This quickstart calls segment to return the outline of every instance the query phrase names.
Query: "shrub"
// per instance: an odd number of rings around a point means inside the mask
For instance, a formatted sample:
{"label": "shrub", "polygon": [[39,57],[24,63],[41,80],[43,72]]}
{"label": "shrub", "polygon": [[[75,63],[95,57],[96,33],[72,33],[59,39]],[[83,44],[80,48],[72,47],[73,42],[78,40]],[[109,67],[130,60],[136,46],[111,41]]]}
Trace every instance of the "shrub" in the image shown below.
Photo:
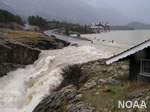
{"label": "shrub", "polygon": [[61,73],[64,78],[64,80],[62,84],[62,86],[67,86],[65,85],[71,84],[76,85],[74,86],[79,87],[79,84],[82,83],[86,82],[87,78],[87,75],[82,73],[82,70],[80,65],[76,64],[72,65],[65,66],[63,69],[62,67],[62,73]]}

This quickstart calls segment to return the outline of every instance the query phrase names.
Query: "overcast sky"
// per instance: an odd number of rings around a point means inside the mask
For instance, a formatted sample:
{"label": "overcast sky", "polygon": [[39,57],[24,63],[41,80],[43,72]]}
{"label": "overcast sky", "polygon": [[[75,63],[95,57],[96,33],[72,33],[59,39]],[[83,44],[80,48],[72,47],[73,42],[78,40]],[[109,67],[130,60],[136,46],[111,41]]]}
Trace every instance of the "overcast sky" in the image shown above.
{"label": "overcast sky", "polygon": [[38,14],[43,16],[49,19],[54,19],[65,20],[77,23],[84,23],[82,24],[96,22],[100,21],[107,22],[107,21],[113,24],[125,24],[132,21],[136,21],[148,23],[150,24],[150,13],[149,15],[150,7],[150,0],[0,0],[1,1],[10,6],[18,10],[23,14],[27,15]]}

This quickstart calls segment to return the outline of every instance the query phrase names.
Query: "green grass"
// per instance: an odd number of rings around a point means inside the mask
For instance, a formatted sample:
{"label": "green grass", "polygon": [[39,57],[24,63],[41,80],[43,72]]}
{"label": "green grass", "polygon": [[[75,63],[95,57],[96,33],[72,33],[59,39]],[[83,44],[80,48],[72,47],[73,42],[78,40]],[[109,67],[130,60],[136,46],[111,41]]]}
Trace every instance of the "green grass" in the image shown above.
{"label": "green grass", "polygon": [[[113,91],[109,92],[104,92],[104,88],[106,87],[102,86],[102,87],[90,90],[87,92],[83,93],[84,95],[83,94],[84,98],[84,101],[87,103],[94,104],[95,106],[99,106],[103,108],[107,108],[111,110],[112,106],[118,107],[117,106],[119,100],[123,101],[122,100],[126,98],[124,97],[126,92],[125,93],[125,88],[127,87],[123,87],[119,85],[118,86],[106,85],[108,89],[109,88]],[[99,92],[99,94],[94,94],[98,92]]]}
{"label": "green grass", "polygon": [[[129,63],[127,62],[122,62],[116,63],[113,65],[108,66],[104,64],[99,61],[94,61],[96,62],[91,62],[83,66],[83,72],[88,74],[88,79],[95,77],[98,79],[103,79],[108,78],[114,76],[115,79],[120,81],[121,83],[117,85],[113,85],[107,84],[103,85],[101,84],[97,84],[93,89],[89,89],[85,91],[82,91],[83,97],[84,102],[91,104],[95,107],[98,112],[99,110],[99,108],[102,112],[105,110],[103,109],[108,109],[108,111],[115,112],[127,112],[130,110],[126,109],[118,109],[118,101],[129,100],[127,96],[132,92],[140,90],[146,90],[148,89],[149,91],[143,93],[143,96],[139,98],[142,100],[143,100],[148,96],[150,96],[150,85],[148,84],[136,82],[131,82],[128,80],[129,74],[129,72],[120,68],[120,65],[124,64],[126,65]],[[111,90],[111,92],[104,92],[105,88],[110,88]],[[148,106],[148,107],[147,111],[150,112],[150,103],[146,105]],[[109,71],[111,66],[113,66],[113,70],[111,71]],[[122,73],[123,71],[123,75]],[[116,65],[118,66],[115,66]]]}
{"label": "green grass", "polygon": [[2,29],[1,27],[0,32],[0,36],[1,36],[5,38],[9,38],[17,40],[23,42],[28,42],[36,40],[50,40],[50,41],[54,39],[52,38],[50,38],[46,36],[42,33],[38,32],[27,31],[15,30],[16,31],[8,29]]}
{"label": "green grass", "polygon": [[[102,110],[106,108],[112,112],[126,112],[129,110],[127,109],[118,109],[118,101],[121,101],[132,100],[127,98],[127,95],[134,91],[141,90],[148,90],[144,92],[142,97],[140,97],[142,101],[143,100],[148,96],[150,95],[150,85],[148,84],[144,84],[132,82],[123,82],[122,84],[116,85],[112,85],[108,84],[99,86],[96,86],[95,88],[88,90],[88,93],[87,91],[83,91],[82,94],[83,94],[84,102],[91,104],[93,104],[97,110],[98,109],[101,108]],[[105,88],[107,88],[111,89],[111,92],[104,92]],[[148,103],[147,106],[148,107],[147,110],[150,111],[150,103]],[[113,110],[112,108],[113,106]],[[97,94],[98,93],[100,94]]]}

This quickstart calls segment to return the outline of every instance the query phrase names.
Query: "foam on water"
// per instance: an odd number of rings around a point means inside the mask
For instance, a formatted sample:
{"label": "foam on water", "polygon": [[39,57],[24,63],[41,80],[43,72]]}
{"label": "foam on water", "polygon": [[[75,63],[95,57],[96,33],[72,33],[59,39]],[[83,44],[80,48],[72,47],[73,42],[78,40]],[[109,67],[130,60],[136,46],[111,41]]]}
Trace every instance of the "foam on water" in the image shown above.
{"label": "foam on water", "polygon": [[104,52],[99,49],[94,48],[96,47],[86,46],[73,47],[70,46],[63,49],[55,50],[42,51],[39,58],[33,65],[29,65],[24,68],[16,69],[18,70],[9,73],[4,77],[0,79],[0,112],[31,112],[42,99],[44,97],[60,85],[63,79],[60,72],[62,67],[69,64],[82,63],[102,58],[106,58],[111,56],[111,54],[105,51],[106,52]]}

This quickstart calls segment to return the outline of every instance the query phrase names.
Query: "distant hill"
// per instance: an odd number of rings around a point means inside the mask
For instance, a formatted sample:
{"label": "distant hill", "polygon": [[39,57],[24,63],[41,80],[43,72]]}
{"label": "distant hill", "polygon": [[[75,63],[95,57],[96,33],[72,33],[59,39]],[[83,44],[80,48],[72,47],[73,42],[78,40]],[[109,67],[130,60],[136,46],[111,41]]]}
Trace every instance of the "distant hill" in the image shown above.
{"label": "distant hill", "polygon": [[134,30],[134,28],[129,26],[110,26],[110,29],[113,30]]}
{"label": "distant hill", "polygon": [[127,25],[127,26],[132,27],[135,29],[150,29],[150,24],[146,24],[141,22],[132,22],[128,24]]}
{"label": "distant hill", "polygon": [[0,9],[0,23],[10,23],[15,22],[15,23],[23,25],[23,22],[20,16],[17,16],[5,10]]}

